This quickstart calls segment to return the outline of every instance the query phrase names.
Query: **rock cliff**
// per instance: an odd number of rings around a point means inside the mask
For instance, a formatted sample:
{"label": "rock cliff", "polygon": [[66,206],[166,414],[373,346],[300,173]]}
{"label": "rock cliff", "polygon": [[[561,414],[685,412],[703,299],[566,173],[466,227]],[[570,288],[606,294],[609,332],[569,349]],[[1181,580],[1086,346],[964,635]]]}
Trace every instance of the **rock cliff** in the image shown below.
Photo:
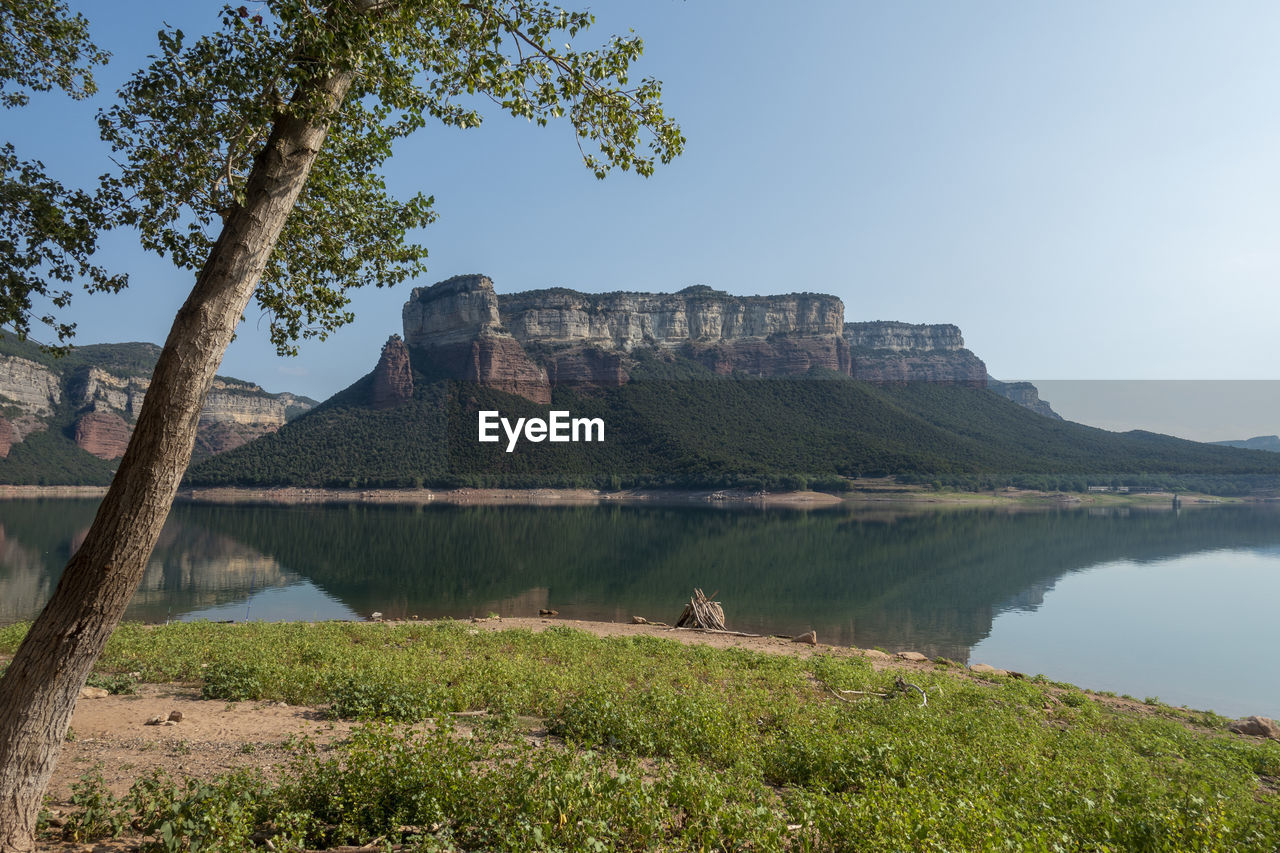
{"label": "rock cliff", "polygon": [[80,448],[93,455],[105,460],[115,459],[123,456],[131,434],[131,425],[115,412],[92,411],[78,418],[75,427],[75,442]]}
{"label": "rock cliff", "polygon": [[986,366],[978,357],[966,348],[959,328],[950,324],[929,325],[884,321],[845,323],[843,329],[843,335],[850,348],[852,361],[851,375],[856,379],[877,383],[934,382],[981,388],[986,387],[987,377]]}
{"label": "rock cliff", "polygon": [[[148,388],[151,369],[160,348],[149,344],[93,345],[72,350],[64,359],[52,359],[32,344],[5,339],[0,362],[0,458],[7,458],[13,447],[32,434],[52,429],[66,432],[81,449],[107,461],[122,456]],[[196,457],[229,450],[283,425],[289,419],[315,406],[315,401],[287,393],[269,394],[253,383],[218,376],[211,389],[198,426]]]}
{"label": "rock cliff", "polygon": [[39,363],[15,356],[0,356],[0,402],[16,407],[27,414],[37,417],[48,417],[62,399],[62,387],[57,374]]}
{"label": "rock cliff", "polygon": [[411,399],[413,395],[413,382],[409,350],[400,335],[393,335],[384,345],[379,362],[374,372],[372,387],[372,406],[377,409],[387,409],[396,407]]}
{"label": "rock cliff", "polygon": [[536,364],[521,345],[501,323],[497,296],[490,278],[480,275],[464,275],[454,277],[426,288],[415,288],[403,309],[404,342],[425,354],[431,367],[443,375],[477,382],[542,403],[550,403],[551,388],[546,369]]}
{"label": "rock cliff", "polygon": [[1014,382],[1008,383],[999,381],[988,375],[988,387],[996,393],[1038,414],[1057,420],[1064,420],[1051,406],[1048,402],[1040,399],[1038,389],[1031,382]]}
{"label": "rock cliff", "polygon": [[718,374],[769,377],[800,376],[818,368],[877,383],[940,382],[986,388],[986,365],[965,347],[960,331],[955,325],[917,325],[895,322],[845,323],[843,301],[829,294],[797,293],[773,296],[736,296],[699,285],[668,294],[622,292],[590,294],[559,288],[498,295],[485,275],[466,275],[414,290],[403,311],[405,343],[446,376],[482,382],[542,402],[549,401],[551,388],[562,385],[617,386],[628,382],[642,350],[686,357]]}

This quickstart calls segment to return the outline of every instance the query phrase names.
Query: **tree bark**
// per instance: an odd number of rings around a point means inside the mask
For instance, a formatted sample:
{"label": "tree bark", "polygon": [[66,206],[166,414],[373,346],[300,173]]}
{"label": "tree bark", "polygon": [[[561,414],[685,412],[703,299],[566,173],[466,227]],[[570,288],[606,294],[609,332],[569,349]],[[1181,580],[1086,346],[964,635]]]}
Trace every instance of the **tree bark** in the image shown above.
{"label": "tree bark", "polygon": [[[189,297],[177,315],[160,356],[129,446],[83,544],[68,563],[51,599],[33,625],[0,682],[0,852],[30,852],[41,802],[70,722],[78,694],[140,582],[191,455],[201,408],[221,360],[324,141],[329,122],[281,115],[248,180],[244,205],[231,212]],[[318,77],[297,97],[319,94],[335,109],[344,99],[353,79],[349,72]]]}

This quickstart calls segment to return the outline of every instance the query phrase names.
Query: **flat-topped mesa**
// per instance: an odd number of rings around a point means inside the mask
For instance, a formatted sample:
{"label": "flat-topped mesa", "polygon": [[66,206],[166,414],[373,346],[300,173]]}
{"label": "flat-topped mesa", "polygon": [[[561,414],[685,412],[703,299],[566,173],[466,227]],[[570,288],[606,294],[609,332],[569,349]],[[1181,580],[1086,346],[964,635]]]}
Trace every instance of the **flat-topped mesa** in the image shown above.
{"label": "flat-topped mesa", "polygon": [[986,365],[966,348],[956,325],[918,325],[896,322],[844,323],[844,304],[836,295],[797,293],[768,296],[736,296],[698,284],[675,293],[612,292],[595,294],[557,288],[498,295],[488,276],[464,274],[413,292],[403,311],[405,342],[442,375],[478,382],[541,402],[549,401],[552,387],[564,385],[615,387],[627,383],[641,351],[664,351],[694,360],[718,374],[772,377],[802,376],[817,368],[877,383],[936,382],[986,387]]}
{"label": "flat-topped mesa", "polygon": [[456,276],[426,288],[415,288],[402,311],[405,344],[422,351],[441,374],[454,378],[476,382],[541,403],[550,403],[551,387],[546,370],[533,362],[520,344],[502,325],[492,281],[486,276],[474,274]]}
{"label": "flat-topped mesa", "polygon": [[843,302],[836,296],[806,293],[771,296],[735,296],[703,286],[692,286],[673,294],[620,292],[591,294],[558,288],[498,296],[501,319],[514,337],[524,343],[593,345],[605,350],[628,352],[638,346],[682,346],[689,343],[706,345],[746,338],[764,338],[774,335],[841,336],[844,312]]}
{"label": "flat-topped mesa", "polygon": [[950,324],[925,325],[886,321],[844,323],[844,339],[850,348],[852,363],[851,374],[855,379],[882,384],[917,382],[951,384],[984,389],[987,384],[986,366],[978,357],[966,348],[959,328]]}
{"label": "flat-topped mesa", "polygon": [[951,324],[914,324],[892,321],[846,322],[843,327],[843,335],[851,348],[900,351],[911,350],[923,352],[938,351],[958,351],[964,349],[964,341],[959,328]]}
{"label": "flat-topped mesa", "polygon": [[699,284],[672,294],[623,292],[591,294],[558,288],[498,296],[499,313],[504,326],[521,344],[538,348],[554,383],[577,382],[616,386],[628,380],[623,356],[639,348],[677,349],[719,373],[743,372],[761,376],[798,375],[815,367],[849,373],[848,351],[842,339],[843,303],[837,296],[803,293],[770,296],[734,296]]}

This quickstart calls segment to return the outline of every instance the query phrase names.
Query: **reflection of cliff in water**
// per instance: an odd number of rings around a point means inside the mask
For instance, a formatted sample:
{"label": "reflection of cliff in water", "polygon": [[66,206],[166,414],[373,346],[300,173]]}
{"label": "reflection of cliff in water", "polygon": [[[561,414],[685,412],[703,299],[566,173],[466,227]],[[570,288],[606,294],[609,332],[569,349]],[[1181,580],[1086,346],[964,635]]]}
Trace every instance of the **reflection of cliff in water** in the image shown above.
{"label": "reflection of cliff in water", "polygon": [[39,553],[11,536],[5,526],[0,523],[0,624],[18,620],[26,614],[37,612],[52,595],[54,581],[49,575]]}
{"label": "reflection of cliff in water", "polygon": [[390,616],[483,615],[491,609],[506,615],[536,615],[535,604],[557,608],[563,617],[628,621],[633,614],[670,622],[694,585],[720,594],[732,628],[769,633],[794,633],[813,627],[824,642],[904,648],[965,659],[969,648],[989,634],[994,616],[1006,608],[1034,608],[1059,577],[1069,572],[1116,560],[1152,561],[1209,549],[1276,547],[1280,542],[1280,513],[1268,507],[1227,507],[1176,514],[1160,511],[1123,513],[956,511],[898,515],[849,512],[723,512],[685,508],[616,507],[302,507],[274,508],[181,506],[173,513],[186,527],[205,526],[244,543],[303,575],[359,612],[381,611]]}
{"label": "reflection of cliff in water", "polygon": [[[157,622],[192,610],[243,599],[246,590],[285,586],[297,581],[297,576],[283,572],[275,561],[228,536],[171,518],[164,528],[125,619]],[[0,624],[32,618],[52,594],[66,562],[85,537],[97,506],[95,501],[13,501],[0,503]]]}

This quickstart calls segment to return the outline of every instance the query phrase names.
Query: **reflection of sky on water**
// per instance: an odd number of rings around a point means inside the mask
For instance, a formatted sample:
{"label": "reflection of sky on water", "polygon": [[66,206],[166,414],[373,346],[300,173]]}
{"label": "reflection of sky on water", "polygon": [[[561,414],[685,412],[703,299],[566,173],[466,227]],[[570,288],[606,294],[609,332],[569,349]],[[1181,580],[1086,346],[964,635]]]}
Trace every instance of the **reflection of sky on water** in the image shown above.
{"label": "reflection of sky on water", "polygon": [[310,582],[302,581],[283,588],[264,589],[238,602],[228,603],[184,613],[179,617],[181,621],[209,620],[214,621],[285,621],[364,620],[361,616]]}
{"label": "reflection of sky on water", "polygon": [[1280,600],[1280,553],[1270,548],[1263,550],[1218,550],[1155,562],[1117,561],[1061,577],[1034,612],[1009,610],[995,617],[990,635],[973,648],[970,660],[1075,683],[1090,688],[1131,694],[1140,699],[1150,696],[1196,708],[1211,708],[1222,714],[1280,716],[1280,659],[1276,655],[1277,604]]}

